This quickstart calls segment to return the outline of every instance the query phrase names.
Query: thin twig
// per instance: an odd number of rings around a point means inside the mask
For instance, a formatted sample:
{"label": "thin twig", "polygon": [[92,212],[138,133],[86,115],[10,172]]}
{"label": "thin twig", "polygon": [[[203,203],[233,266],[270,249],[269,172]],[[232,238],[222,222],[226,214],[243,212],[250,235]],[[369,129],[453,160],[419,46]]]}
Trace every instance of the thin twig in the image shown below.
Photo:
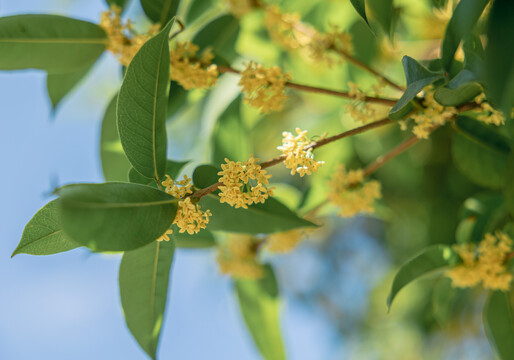
{"label": "thin twig", "polygon": [[370,175],[386,163],[402,153],[409,148],[415,144],[420,140],[417,136],[412,136],[404,142],[399,145],[389,152],[379,157],[372,163],[367,166],[364,170],[364,178]]}

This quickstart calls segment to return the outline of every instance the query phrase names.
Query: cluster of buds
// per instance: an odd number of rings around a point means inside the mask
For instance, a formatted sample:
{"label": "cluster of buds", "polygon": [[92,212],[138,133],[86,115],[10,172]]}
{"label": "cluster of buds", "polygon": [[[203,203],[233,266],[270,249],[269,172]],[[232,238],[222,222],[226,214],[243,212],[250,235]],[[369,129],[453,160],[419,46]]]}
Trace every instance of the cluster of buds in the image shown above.
{"label": "cluster of buds", "polygon": [[282,151],[286,158],[284,161],[285,166],[291,170],[291,176],[298,172],[302,178],[305,175],[311,175],[312,172],[316,173],[318,169],[324,162],[314,160],[314,155],[311,148],[306,147],[312,143],[307,137],[307,130],[303,131],[296,127],[296,136],[289,132],[283,132],[282,146],[277,147],[277,149]]}
{"label": "cluster of buds", "polygon": [[261,278],[264,274],[262,265],[257,260],[258,243],[253,237],[246,235],[230,235],[227,240],[226,243],[218,247],[218,252],[217,259],[221,273],[230,275],[237,278],[252,279]]}
{"label": "cluster of buds", "polygon": [[495,109],[487,102],[485,102],[485,93],[482,93],[475,98],[475,102],[481,106],[475,110],[481,113],[477,118],[478,120],[482,121],[487,124],[492,124],[498,126],[505,124],[505,118],[502,112]]}

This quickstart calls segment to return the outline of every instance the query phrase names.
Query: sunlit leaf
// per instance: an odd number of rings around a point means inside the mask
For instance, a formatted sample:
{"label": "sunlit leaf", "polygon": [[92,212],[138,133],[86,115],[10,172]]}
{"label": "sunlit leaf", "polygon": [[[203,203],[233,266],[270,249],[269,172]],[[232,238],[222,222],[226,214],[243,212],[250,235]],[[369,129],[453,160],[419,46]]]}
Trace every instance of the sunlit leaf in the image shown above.
{"label": "sunlit leaf", "polygon": [[64,186],[56,190],[61,199],[62,217],[63,227],[67,235],[77,242],[95,251],[124,251],[139,248],[153,241],[163,234],[170,226],[175,216],[177,209],[177,200],[166,193],[144,185],[112,182],[101,184],[77,184]]}
{"label": "sunlit leaf", "polygon": [[29,15],[17,15],[0,18],[0,70],[11,70],[32,68],[45,70],[50,73],[69,73],[92,65],[105,49],[107,44],[106,34],[99,26],[89,22],[56,15],[41,15],[31,14]]}
{"label": "sunlit leaf", "polygon": [[22,253],[33,255],[49,255],[71,250],[81,245],[73,241],[65,235],[61,225],[60,210],[57,200],[53,200],[40,209],[26,225],[21,238],[20,242],[11,256]]}
{"label": "sunlit leaf", "polygon": [[490,344],[498,358],[502,360],[506,360],[511,359],[514,352],[514,301],[511,294],[500,291],[491,291],[484,309],[483,318],[485,332]]}
{"label": "sunlit leaf", "polygon": [[281,360],[286,358],[281,334],[279,316],[280,310],[279,291],[277,282],[271,266],[265,266],[265,274],[262,279],[254,280],[247,280],[237,279],[234,283],[238,301],[244,320],[251,334],[255,344],[265,360]]}
{"label": "sunlit leaf", "polygon": [[171,21],[162,31],[143,45],[131,62],[127,70],[118,96],[117,113],[117,123],[122,146],[129,161],[136,170],[144,176],[159,181],[163,178],[166,167],[166,151],[167,141],[165,124],[168,99],[167,93],[169,84],[170,60],[168,36],[172,23]]}
{"label": "sunlit leaf", "polygon": [[175,247],[173,241],[168,242],[164,241],[160,242],[155,241],[138,249],[125,252],[122,258],[119,271],[119,283],[121,303],[128,328],[141,347],[152,359],[156,359],[156,355],[166,306],[170,271],[173,259]]}
{"label": "sunlit leaf", "polygon": [[431,273],[435,271],[444,269],[456,263],[459,258],[458,256],[451,247],[443,245],[431,245],[423,250],[423,251],[401,266],[393,281],[392,287],[387,300],[387,306],[390,308],[394,299],[400,290],[406,285],[424,275]]}

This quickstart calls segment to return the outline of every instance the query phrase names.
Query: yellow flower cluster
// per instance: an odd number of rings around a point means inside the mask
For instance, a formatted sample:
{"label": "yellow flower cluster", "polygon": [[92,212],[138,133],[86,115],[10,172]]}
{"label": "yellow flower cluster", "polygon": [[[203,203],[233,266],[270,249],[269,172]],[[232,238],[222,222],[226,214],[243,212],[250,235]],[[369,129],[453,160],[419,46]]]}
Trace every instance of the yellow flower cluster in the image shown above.
{"label": "yellow flower cluster", "polygon": [[[299,27],[305,26],[300,21],[300,15],[293,13],[282,13],[279,7],[274,5],[266,7],[266,10],[264,24],[267,29],[272,40],[286,49],[293,50],[308,45],[311,40],[310,36],[304,32],[299,31]],[[305,30],[310,31],[310,28]]]}
{"label": "yellow flower cluster", "polygon": [[174,47],[170,52],[170,60],[171,68],[170,75],[171,79],[176,81],[187,90],[195,88],[202,89],[208,89],[216,84],[219,73],[216,65],[211,63],[214,56],[210,48],[207,48],[202,54],[201,58],[197,58],[196,55],[199,49],[198,46],[190,42],[177,42]]}
{"label": "yellow flower cluster", "polygon": [[485,289],[493,289],[506,291],[509,290],[512,279],[512,274],[508,272],[506,261],[509,258],[506,256],[512,252],[512,240],[505,234],[501,232],[496,232],[496,234],[486,234],[484,238],[478,245],[468,244],[458,245],[454,247],[464,263],[446,272],[446,274],[452,281],[453,286],[462,288],[475,286],[481,283]]}
{"label": "yellow flower cluster", "polygon": [[[246,162],[233,162],[226,158],[226,164],[221,164],[222,170],[217,174],[221,176],[219,180],[223,185],[219,186],[220,191],[220,202],[228,204],[237,208],[241,207],[247,209],[249,204],[258,203],[264,203],[267,198],[273,195],[273,189],[268,189],[264,186],[269,184],[268,180],[271,176],[256,163],[257,159],[252,156]],[[252,185],[251,181],[256,184]]]}
{"label": "yellow flower cluster", "polygon": [[[308,48],[310,51],[310,55],[314,61],[318,62],[322,61],[331,66],[337,63],[341,63],[344,59],[342,56],[334,56],[339,52],[343,52],[351,55],[354,51],[351,34],[334,30],[327,33],[318,33],[316,32],[309,43]],[[330,52],[330,50],[334,51],[336,54]]]}
{"label": "yellow flower cluster", "polygon": [[122,22],[120,17],[121,13],[121,8],[113,4],[108,11],[101,13],[100,27],[102,27],[106,33],[108,38],[108,44],[107,49],[115,55],[123,66],[128,66],[135,55],[146,41],[157,33],[160,28],[160,24],[152,25],[147,34],[141,34],[137,35],[132,32],[132,25],[128,19],[124,25]]}
{"label": "yellow flower cluster", "polygon": [[421,139],[427,139],[431,131],[435,127],[443,125],[457,113],[456,107],[445,107],[435,101],[433,87],[429,86],[424,89],[425,96],[424,97],[423,104],[425,108],[416,114],[411,115],[411,118],[414,119],[415,123],[413,130],[414,135]]}
{"label": "yellow flower cluster", "polygon": [[351,217],[361,213],[373,213],[375,200],[381,198],[381,187],[379,182],[374,180],[364,182],[364,174],[362,169],[346,171],[345,167],[341,165],[329,183],[330,191],[328,196],[331,201],[340,208],[339,215],[343,217]]}
{"label": "yellow flower cluster", "polygon": [[269,252],[276,253],[287,253],[291,251],[296,248],[299,243],[303,240],[303,235],[300,231],[295,229],[290,231],[273,234],[269,236],[266,242],[266,248]]}
{"label": "yellow flower cluster", "polygon": [[474,110],[485,114],[478,115],[477,119],[484,122],[488,124],[492,124],[498,126],[505,124],[505,118],[502,112],[495,109],[487,102],[485,102],[485,93],[482,93],[476,97],[475,100],[476,103],[480,104],[480,107]]}
{"label": "yellow flower cluster", "polygon": [[263,267],[256,259],[258,244],[251,236],[245,235],[230,235],[225,245],[218,247],[218,252],[217,259],[219,266],[220,272],[224,274],[228,274],[238,278],[253,279],[261,278],[263,275]]}
{"label": "yellow flower cluster", "polygon": [[321,161],[314,161],[314,155],[311,148],[305,150],[305,147],[312,142],[307,137],[307,130],[303,131],[296,127],[296,136],[289,132],[283,132],[282,146],[277,147],[277,149],[282,151],[286,158],[284,161],[285,166],[291,170],[291,176],[298,172],[302,178],[305,174],[310,175],[317,172],[319,167],[325,162]]}
{"label": "yellow flower cluster", "polygon": [[[209,221],[209,217],[213,214],[208,210],[203,212],[198,204],[193,204],[190,197],[186,197],[193,192],[191,188],[192,186],[191,179],[184,175],[183,180],[177,181],[166,175],[162,184],[165,188],[165,192],[174,197],[181,200],[178,203],[178,208],[173,223],[179,227],[179,232],[182,233],[186,232],[189,234],[193,234],[198,233],[201,229],[205,229]],[[164,240],[169,241],[168,235],[172,233],[172,229],[168,229],[162,236],[156,240],[160,241]]]}
{"label": "yellow flower cluster", "polygon": [[[375,119],[380,115],[384,115],[375,104],[370,103],[365,101],[367,95],[363,91],[359,89],[358,84],[352,82],[348,82],[349,89],[348,94],[355,100],[345,106],[350,116],[356,121],[360,122],[364,124],[369,122]],[[380,82],[374,86],[373,89],[377,95],[378,95],[384,85],[382,82]]]}
{"label": "yellow flower cluster", "polygon": [[246,95],[244,102],[249,104],[254,107],[259,108],[262,113],[269,113],[273,111],[278,111],[282,110],[284,103],[288,98],[285,94],[285,85],[291,78],[290,73],[282,73],[281,69],[276,66],[269,68],[265,68],[258,64],[250,62],[245,70],[241,72],[241,77],[238,85],[243,86],[243,91]]}
{"label": "yellow flower cluster", "polygon": [[255,5],[255,0],[228,0],[228,2],[229,12],[233,14],[235,16],[239,18],[240,18],[252,11]]}

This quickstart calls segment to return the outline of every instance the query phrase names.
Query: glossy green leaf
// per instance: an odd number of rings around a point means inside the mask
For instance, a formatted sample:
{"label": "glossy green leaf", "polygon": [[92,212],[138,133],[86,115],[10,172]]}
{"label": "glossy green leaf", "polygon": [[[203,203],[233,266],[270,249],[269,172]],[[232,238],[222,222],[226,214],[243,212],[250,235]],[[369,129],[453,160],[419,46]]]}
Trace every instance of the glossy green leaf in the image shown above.
{"label": "glossy green leaf", "polygon": [[507,0],[495,0],[492,5],[489,17],[487,33],[488,42],[485,51],[485,83],[488,96],[496,107],[502,110],[505,114],[510,115],[511,109],[514,105],[514,37],[513,33],[514,15],[514,2]]}
{"label": "glossy green leaf", "polygon": [[366,13],[366,0],[349,0],[356,11],[366,23],[369,27],[369,24]]}
{"label": "glossy green leaf", "polygon": [[75,88],[88,73],[92,67],[85,67],[85,68],[76,70],[76,71],[69,73],[63,73],[47,74],[47,90],[53,109],[55,110],[62,99]]}
{"label": "glossy green leaf", "polygon": [[458,3],[448,24],[445,33],[442,43],[441,52],[441,56],[444,69],[449,70],[454,59],[454,56],[460,44],[464,37],[471,33],[473,28],[478,20],[489,0],[464,0]]}
{"label": "glossy green leaf", "polygon": [[176,15],[178,8],[180,4],[180,0],[140,0],[141,5],[146,15],[151,21],[155,23],[166,24]]}
{"label": "glossy green leaf", "polygon": [[504,191],[505,199],[507,207],[513,217],[514,215],[514,150],[508,158],[507,162],[506,179]]}
{"label": "glossy green leaf", "polygon": [[12,256],[22,253],[33,255],[50,255],[71,250],[80,246],[80,245],[68,238],[64,233],[61,225],[60,210],[57,200],[53,200],[40,209],[26,225],[21,238],[20,242],[14,251]]}
{"label": "glossy green leaf", "polygon": [[163,178],[166,167],[166,151],[167,141],[165,124],[168,99],[167,93],[169,82],[170,63],[169,56],[169,44],[168,37],[172,22],[170,22],[160,33],[145,43],[134,57],[127,70],[119,93],[117,107],[117,123],[122,146],[129,161],[136,170],[144,176],[159,181]]}
{"label": "glossy green leaf", "polygon": [[215,241],[214,237],[211,232],[203,228],[199,233],[191,235],[187,233],[180,233],[175,224],[173,228],[174,231],[171,237],[172,237],[174,241],[177,248],[209,248],[215,246]]}
{"label": "glossy green leaf", "polygon": [[152,359],[156,359],[156,355],[166,307],[170,271],[173,260],[175,247],[173,241],[168,242],[164,241],[160,242],[155,241],[138,249],[125,252],[122,258],[119,271],[119,285],[121,302],[126,323],[130,331],[141,347]]}
{"label": "glossy green leaf", "polygon": [[215,19],[209,23],[196,34],[192,42],[200,47],[202,50],[208,47],[212,48],[215,55],[214,62],[221,63],[229,63],[236,59],[238,55],[236,51],[236,45],[239,34],[240,28],[238,19],[231,15],[224,15]]}
{"label": "glossy green leaf", "polygon": [[418,93],[423,90],[423,88],[444,77],[439,73],[428,70],[428,69],[415,60],[405,55],[402,60],[407,86],[406,90],[400,99],[389,112],[389,117],[393,120],[399,120],[406,116],[414,109],[414,105],[411,103]]}
{"label": "glossy green leaf", "polygon": [[236,280],[234,283],[237,297],[240,309],[247,327],[251,334],[255,344],[265,360],[277,360],[286,359],[284,347],[281,334],[279,317],[280,309],[279,288],[274,274],[272,269],[269,265],[265,267],[265,274],[263,278],[256,280]]}
{"label": "glossy green leaf", "polygon": [[[169,175],[173,179],[177,179],[178,176],[183,167],[189,163],[189,161],[179,162],[171,160],[167,160],[167,162],[165,174]],[[145,177],[140,174],[133,168],[129,169],[128,177],[129,181],[133,183],[137,183],[145,185],[153,186],[157,186],[154,180]]]}
{"label": "glossy green leaf", "polygon": [[514,301],[511,294],[500,291],[491,291],[484,308],[483,319],[485,332],[492,348],[499,359],[504,360],[511,360],[514,353]]}
{"label": "glossy green leaf", "polygon": [[244,161],[248,159],[250,155],[250,145],[248,141],[248,136],[249,132],[242,119],[241,110],[241,97],[239,96],[233,101],[223,113],[218,120],[213,135],[214,149],[212,163],[224,163],[224,159],[228,158],[234,161]]}
{"label": "glossy green leaf", "polygon": [[423,251],[401,266],[393,281],[392,287],[387,300],[387,306],[390,308],[394,299],[400,290],[406,285],[422,276],[447,267],[456,264],[459,258],[458,256],[451,247],[443,245],[431,245],[423,250]]}
{"label": "glossy green leaf", "polygon": [[32,68],[45,70],[49,73],[68,73],[92,65],[106,48],[107,42],[106,34],[98,25],[88,22],[56,15],[32,15],[17,15],[0,18],[0,70],[11,70]]}
{"label": "glossy green leaf", "polygon": [[468,117],[463,116],[459,116],[455,123],[458,131],[455,134],[452,145],[452,152],[454,163],[459,170],[471,180],[479,185],[495,189],[502,188],[505,183],[505,177],[507,158],[510,148],[509,141],[493,127]]}
{"label": "glossy green leaf", "polygon": [[127,181],[127,174],[131,166],[123,150],[119,137],[116,121],[116,113],[117,95],[115,95],[108,105],[102,122],[100,144],[100,155],[103,174],[106,181]]}
{"label": "glossy green leaf", "polygon": [[187,101],[188,90],[186,90],[175,81],[170,81],[170,87],[168,100],[167,115],[167,119],[173,117],[181,108]]}
{"label": "glossy green leaf", "polygon": [[150,243],[163,234],[170,226],[175,216],[177,209],[177,200],[166,193],[144,185],[112,182],[101,184],[77,184],[64,186],[56,190],[61,199],[63,229],[73,240],[95,251],[125,251],[135,249]]}
{"label": "glossy green leaf", "polygon": [[445,106],[457,106],[472,100],[479,94],[482,92],[482,87],[477,81],[476,75],[467,69],[463,69],[460,73],[446,84],[440,87],[435,91],[434,96],[436,101]]}

